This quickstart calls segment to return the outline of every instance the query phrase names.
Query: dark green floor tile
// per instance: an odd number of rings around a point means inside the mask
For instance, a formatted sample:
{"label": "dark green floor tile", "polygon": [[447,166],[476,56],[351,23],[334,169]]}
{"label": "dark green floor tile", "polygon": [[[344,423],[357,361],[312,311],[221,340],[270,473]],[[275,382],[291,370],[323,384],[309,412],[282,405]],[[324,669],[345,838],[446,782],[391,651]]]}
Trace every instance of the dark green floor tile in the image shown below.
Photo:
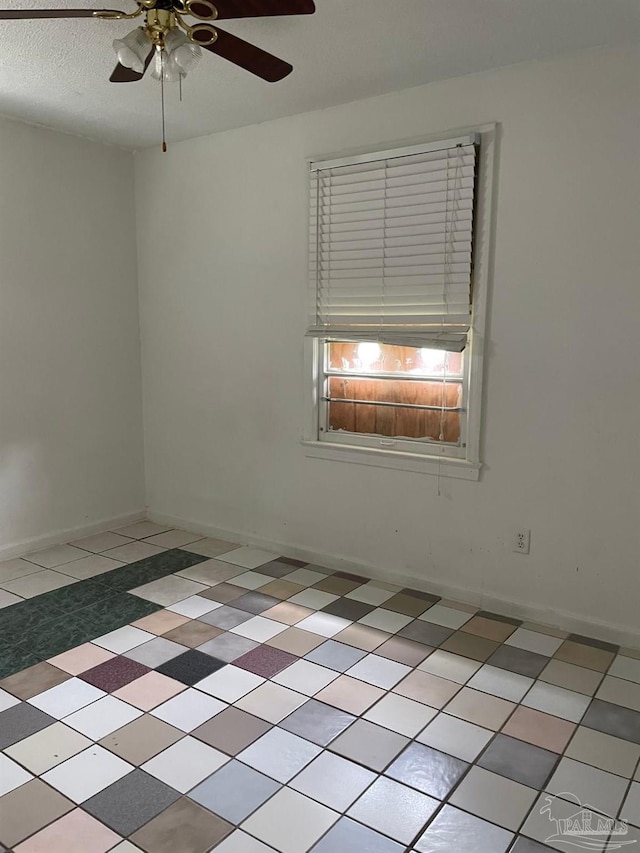
{"label": "dark green floor tile", "polygon": [[109,598],[77,611],[72,615],[72,619],[81,624],[90,624],[101,628],[100,633],[106,633],[110,631],[162,609],[161,605],[141,599],[125,592],[120,592]]}
{"label": "dark green floor tile", "polygon": [[23,670],[40,662],[41,658],[31,653],[20,647],[16,647],[10,648],[6,648],[0,651],[0,680]]}
{"label": "dark green floor tile", "polygon": [[111,597],[115,592],[113,588],[93,578],[69,585],[38,596],[38,600],[44,604],[52,606],[64,612],[72,612]]}
{"label": "dark green floor tile", "polygon": [[101,582],[119,590],[125,591],[185,569],[210,559],[206,557],[177,549],[173,549],[140,561],[116,569],[101,576]]}
{"label": "dark green floor tile", "polygon": [[91,640],[103,633],[100,629],[96,629],[92,624],[79,621],[72,615],[66,614],[42,626],[40,630],[28,632],[22,639],[21,644],[22,648],[42,659],[47,659]]}
{"label": "dark green floor tile", "polygon": [[7,608],[3,608],[0,612],[0,645],[11,645],[17,642],[27,633],[32,630],[40,630],[43,625],[62,615],[63,611],[51,605],[40,603],[41,595]]}

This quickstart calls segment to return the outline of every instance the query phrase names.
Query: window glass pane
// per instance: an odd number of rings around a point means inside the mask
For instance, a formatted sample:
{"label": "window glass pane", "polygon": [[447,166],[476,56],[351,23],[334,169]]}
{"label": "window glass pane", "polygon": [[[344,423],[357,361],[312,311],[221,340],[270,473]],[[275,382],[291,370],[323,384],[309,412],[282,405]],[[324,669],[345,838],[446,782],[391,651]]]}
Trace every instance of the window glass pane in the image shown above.
{"label": "window glass pane", "polygon": [[400,373],[412,375],[462,377],[463,367],[463,354],[433,349],[408,347],[382,344],[374,342],[348,343],[333,342],[328,344],[329,350],[329,370],[381,373]]}
{"label": "window glass pane", "polygon": [[456,444],[460,439],[460,413],[408,408],[401,406],[383,406],[354,401],[370,401],[450,408],[462,406],[462,383],[458,381],[447,382],[382,379],[367,379],[333,376],[328,379],[328,396],[332,399],[328,404],[328,430],[345,430],[351,432],[400,438],[429,439]]}

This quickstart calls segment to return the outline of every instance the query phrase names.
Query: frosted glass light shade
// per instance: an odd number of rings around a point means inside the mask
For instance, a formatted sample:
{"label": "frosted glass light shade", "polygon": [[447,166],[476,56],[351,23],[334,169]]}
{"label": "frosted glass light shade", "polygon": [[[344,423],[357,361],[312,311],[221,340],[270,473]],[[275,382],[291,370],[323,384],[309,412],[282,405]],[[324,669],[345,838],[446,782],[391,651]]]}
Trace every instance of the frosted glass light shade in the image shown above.
{"label": "frosted glass light shade", "polygon": [[145,62],[151,46],[150,40],[142,28],[137,28],[122,39],[115,39],[112,44],[120,64],[139,73],[144,72]]}

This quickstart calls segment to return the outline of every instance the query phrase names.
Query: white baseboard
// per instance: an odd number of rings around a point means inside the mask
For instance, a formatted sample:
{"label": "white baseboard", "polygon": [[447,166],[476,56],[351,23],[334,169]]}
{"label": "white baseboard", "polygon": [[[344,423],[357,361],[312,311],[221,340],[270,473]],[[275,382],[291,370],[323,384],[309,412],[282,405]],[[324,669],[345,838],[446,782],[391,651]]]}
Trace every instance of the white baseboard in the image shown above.
{"label": "white baseboard", "polygon": [[150,511],[146,514],[150,520],[207,536],[261,548],[281,555],[326,567],[338,571],[345,571],[371,578],[421,590],[487,610],[530,622],[546,625],[560,630],[596,638],[625,647],[640,649],[640,632],[636,629],[621,625],[613,625],[586,617],[576,613],[542,605],[530,605],[497,596],[488,595],[481,590],[446,584],[439,578],[411,575],[337,555],[317,552],[306,547],[250,535],[245,532],[220,528],[213,525]]}
{"label": "white baseboard", "polygon": [[145,519],[146,515],[145,510],[111,518],[89,524],[50,533],[12,544],[0,547],[0,561],[16,558],[54,545],[66,543],[73,540],[79,539],[109,530],[129,525]]}

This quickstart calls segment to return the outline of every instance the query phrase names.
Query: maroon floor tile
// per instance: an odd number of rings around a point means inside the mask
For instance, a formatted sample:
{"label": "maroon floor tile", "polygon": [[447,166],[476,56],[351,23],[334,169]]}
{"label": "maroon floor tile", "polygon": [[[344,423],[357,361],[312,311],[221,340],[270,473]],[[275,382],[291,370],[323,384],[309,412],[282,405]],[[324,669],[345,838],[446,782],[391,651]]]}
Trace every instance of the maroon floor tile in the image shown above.
{"label": "maroon floor tile", "polygon": [[81,680],[85,681],[102,690],[109,693],[117,690],[149,672],[150,668],[138,662],[125,657],[118,656],[88,670],[78,676]]}
{"label": "maroon floor tile", "polygon": [[265,645],[262,645],[239,658],[234,661],[234,665],[254,673],[265,678],[270,678],[277,674],[298,660],[296,656],[282,650]]}

